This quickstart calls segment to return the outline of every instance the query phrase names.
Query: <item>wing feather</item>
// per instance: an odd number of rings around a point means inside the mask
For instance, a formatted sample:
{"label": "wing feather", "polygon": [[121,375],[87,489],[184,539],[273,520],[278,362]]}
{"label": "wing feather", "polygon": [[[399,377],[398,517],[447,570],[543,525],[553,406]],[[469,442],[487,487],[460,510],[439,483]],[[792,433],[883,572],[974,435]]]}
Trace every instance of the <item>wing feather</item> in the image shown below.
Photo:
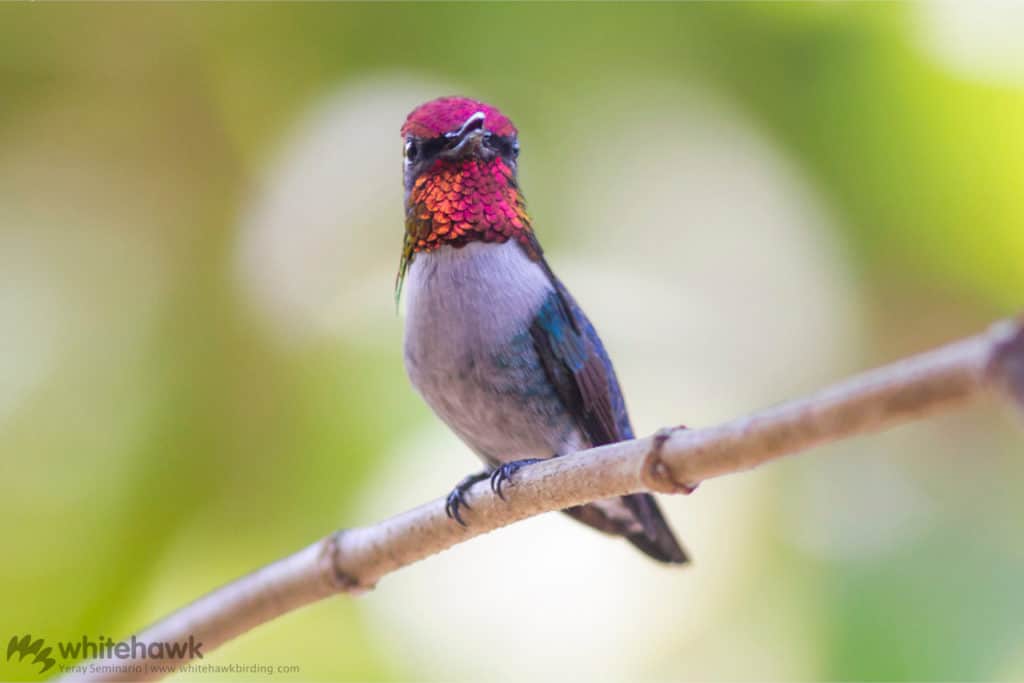
{"label": "wing feather", "polygon": [[[568,411],[591,444],[597,446],[632,438],[633,433],[620,389],[607,353],[593,327],[569,293],[539,255],[535,258],[545,270],[555,289],[542,305],[530,328],[531,336],[548,378]],[[572,517],[603,532],[623,535],[639,549],[658,560],[671,563],[686,563],[688,558],[662,516],[654,499],[648,494],[634,494],[620,498],[634,518],[640,522],[643,532],[632,531],[624,521],[609,516],[600,502],[565,510]]]}

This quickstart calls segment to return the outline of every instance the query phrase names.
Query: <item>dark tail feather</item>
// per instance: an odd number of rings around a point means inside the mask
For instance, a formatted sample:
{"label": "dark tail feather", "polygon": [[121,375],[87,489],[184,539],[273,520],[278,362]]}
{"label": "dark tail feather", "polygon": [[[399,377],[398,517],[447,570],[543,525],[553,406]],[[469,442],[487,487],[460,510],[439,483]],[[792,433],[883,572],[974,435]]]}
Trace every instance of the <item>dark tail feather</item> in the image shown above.
{"label": "dark tail feather", "polygon": [[658,561],[674,564],[686,564],[689,560],[687,555],[678,543],[663,517],[653,497],[648,494],[635,494],[621,497],[621,501],[641,525],[644,531],[635,533],[626,533],[621,520],[612,519],[603,511],[599,502],[562,510],[568,515],[581,522],[606,533],[623,536],[632,544],[647,555]]}
{"label": "dark tail feather", "polygon": [[674,564],[685,564],[689,562],[688,556],[679,543],[664,518],[654,498],[649,494],[635,494],[621,497],[623,502],[641,522],[645,532],[627,535],[627,540],[644,553],[658,561]]}

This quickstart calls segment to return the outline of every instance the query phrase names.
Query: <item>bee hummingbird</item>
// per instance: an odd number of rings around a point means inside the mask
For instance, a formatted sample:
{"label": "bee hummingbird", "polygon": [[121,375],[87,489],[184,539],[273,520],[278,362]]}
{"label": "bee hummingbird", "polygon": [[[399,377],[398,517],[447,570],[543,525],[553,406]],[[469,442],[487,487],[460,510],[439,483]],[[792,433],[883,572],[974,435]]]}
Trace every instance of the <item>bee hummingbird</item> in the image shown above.
{"label": "bee hummingbird", "polygon": [[[436,414],[485,462],[486,470],[461,480],[447,498],[446,513],[461,525],[468,487],[487,478],[499,497],[518,469],[536,461],[634,437],[625,403],[608,354],[590,321],[546,262],[527,213],[517,177],[518,140],[516,127],[496,108],[468,98],[448,97],[427,102],[410,113],[403,126],[406,232],[396,284],[396,298],[405,286],[407,310],[404,343],[404,365],[410,380]],[[621,536],[659,562],[682,564],[688,560],[650,494],[634,494],[566,509],[565,514],[600,531]]]}

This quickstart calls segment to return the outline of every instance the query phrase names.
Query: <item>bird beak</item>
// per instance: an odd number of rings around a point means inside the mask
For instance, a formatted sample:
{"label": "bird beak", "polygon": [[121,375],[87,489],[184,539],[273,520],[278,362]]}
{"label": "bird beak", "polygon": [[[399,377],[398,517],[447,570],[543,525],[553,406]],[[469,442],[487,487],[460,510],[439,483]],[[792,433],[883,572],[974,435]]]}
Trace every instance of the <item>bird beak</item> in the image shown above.
{"label": "bird beak", "polygon": [[448,144],[441,156],[452,158],[462,158],[477,155],[482,149],[482,141],[486,133],[484,126],[485,114],[478,111],[469,117],[458,130],[446,134]]}

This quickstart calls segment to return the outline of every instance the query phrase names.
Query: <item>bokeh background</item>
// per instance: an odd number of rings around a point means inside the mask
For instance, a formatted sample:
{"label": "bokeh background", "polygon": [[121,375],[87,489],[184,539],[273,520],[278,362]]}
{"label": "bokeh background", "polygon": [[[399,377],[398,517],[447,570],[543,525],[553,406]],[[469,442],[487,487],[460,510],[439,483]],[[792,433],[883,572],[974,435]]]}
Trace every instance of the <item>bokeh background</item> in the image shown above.
{"label": "bokeh background", "polygon": [[[405,381],[393,288],[402,233],[399,126],[414,104],[443,94],[464,93],[498,104],[521,128],[523,185],[549,260],[585,306],[611,348],[640,434],[670,424],[708,425],[803,393],[856,371],[974,332],[1024,303],[1024,5],[912,4],[4,5],[0,15],[0,637],[28,633],[53,641],[125,635],[210,589],[342,526],[365,524],[440,495],[478,463],[431,415]],[[685,571],[671,571],[556,514],[529,520],[390,576],[366,597],[333,599],[278,620],[206,657],[209,663],[301,666],[292,679],[360,681],[591,680],[1024,680],[1024,439],[1015,416],[990,404],[706,484],[694,496],[663,501],[697,562]],[[0,678],[33,679],[37,666],[0,660]]]}

